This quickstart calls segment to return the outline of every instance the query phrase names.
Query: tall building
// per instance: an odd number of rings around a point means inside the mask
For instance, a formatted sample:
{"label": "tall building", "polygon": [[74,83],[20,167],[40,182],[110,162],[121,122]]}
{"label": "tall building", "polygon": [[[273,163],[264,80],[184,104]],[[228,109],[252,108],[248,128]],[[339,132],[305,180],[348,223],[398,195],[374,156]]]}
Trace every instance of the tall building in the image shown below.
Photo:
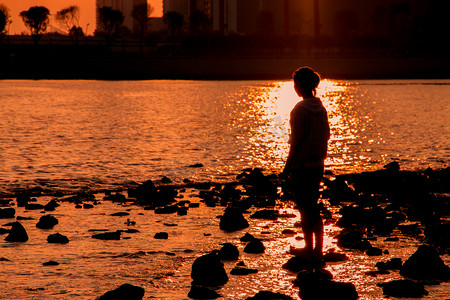
{"label": "tall building", "polygon": [[111,7],[112,9],[119,10],[123,13],[124,17],[124,21],[123,25],[132,31],[135,31],[137,27],[136,23],[132,16],[132,12],[133,8],[137,5],[147,4],[147,0],[96,0],[96,24],[98,29],[100,27],[99,20],[99,8],[106,6],[107,7]]}

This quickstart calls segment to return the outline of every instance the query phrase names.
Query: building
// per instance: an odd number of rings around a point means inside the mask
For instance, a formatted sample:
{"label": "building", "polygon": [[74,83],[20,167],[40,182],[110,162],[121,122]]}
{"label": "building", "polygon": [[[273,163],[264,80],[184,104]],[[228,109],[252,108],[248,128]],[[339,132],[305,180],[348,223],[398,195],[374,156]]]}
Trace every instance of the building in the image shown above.
{"label": "building", "polygon": [[123,13],[124,17],[124,21],[123,25],[133,32],[135,32],[137,27],[136,21],[132,18],[132,12],[133,8],[137,5],[147,4],[147,0],[96,0],[96,22],[97,28],[100,28],[99,19],[99,15],[98,9],[102,7],[111,7],[112,9],[119,10]]}

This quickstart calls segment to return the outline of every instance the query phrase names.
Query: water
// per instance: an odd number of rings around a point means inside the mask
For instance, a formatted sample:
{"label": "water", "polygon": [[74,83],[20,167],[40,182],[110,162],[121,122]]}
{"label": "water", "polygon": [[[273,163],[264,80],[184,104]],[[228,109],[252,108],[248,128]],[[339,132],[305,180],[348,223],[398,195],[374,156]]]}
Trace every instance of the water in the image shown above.
{"label": "water", "polygon": [[[18,189],[38,187],[51,191],[71,192],[85,190],[118,189],[131,183],[168,176],[177,183],[185,179],[224,182],[233,179],[244,167],[263,167],[266,173],[281,171],[287,152],[288,116],[296,100],[291,82],[246,81],[17,81],[0,81],[0,193],[8,194]],[[0,239],[0,256],[10,260],[0,262],[1,299],[92,299],[124,283],[145,287],[147,299],[186,299],[191,281],[189,275],[193,260],[200,255],[220,247],[220,243],[231,242],[239,247],[242,259],[249,268],[257,268],[260,272],[247,276],[230,276],[230,281],[218,291],[227,299],[245,299],[260,290],[270,290],[286,294],[298,299],[298,289],[291,286],[295,275],[280,268],[290,256],[285,253],[291,245],[301,247],[303,242],[291,236],[284,236],[281,230],[293,227],[298,218],[285,218],[274,221],[249,219],[249,233],[264,239],[266,250],[262,255],[243,254],[244,244],[238,240],[246,231],[225,234],[218,227],[217,215],[222,214],[223,208],[198,207],[190,209],[187,216],[157,215],[140,207],[103,201],[92,209],[75,209],[73,203],[64,202],[52,213],[60,220],[53,230],[42,230],[34,227],[42,212],[17,208],[16,215],[34,218],[22,221],[31,239],[25,243],[8,243]],[[450,159],[448,121],[449,113],[450,80],[403,80],[335,81],[325,80],[318,92],[328,110],[332,132],[327,169],[337,173],[378,169],[395,158],[405,170],[446,167]],[[377,261],[399,256],[404,260],[412,254],[419,243],[416,239],[396,233],[400,238],[399,242],[384,242],[381,238],[371,244],[388,249],[391,254],[372,259],[359,252],[346,251],[351,260],[344,263],[327,265],[337,281],[353,281],[362,299],[380,299],[382,292],[377,283],[400,277],[397,272],[376,277],[364,275],[366,271],[374,270]],[[91,238],[91,229],[119,230],[136,227],[140,233],[124,233],[121,241],[99,241]],[[450,284],[426,287],[431,294],[423,299],[447,299]],[[328,224],[325,228],[325,249],[337,248],[333,237],[339,229]],[[66,245],[47,244],[47,235],[56,232],[69,236],[70,242]],[[197,191],[189,189],[181,194],[184,198],[198,203]],[[153,235],[161,230],[169,233],[169,240],[154,240]],[[278,208],[283,212],[298,214],[288,202]],[[59,266],[45,267],[41,264],[49,260],[59,261]],[[128,210],[129,216],[113,217],[109,214]],[[124,224],[128,218],[137,222],[133,227]],[[38,202],[44,204],[52,197],[39,197]],[[230,262],[224,265],[228,272],[236,263]],[[203,163],[203,168],[189,168],[194,163]],[[442,256],[446,263],[450,263],[449,256]],[[99,193],[95,195],[100,201],[103,195]]]}
{"label": "water", "polygon": [[[0,82],[0,184],[4,193],[17,188],[37,187],[68,190],[112,188],[130,181],[142,181],[148,179],[160,179],[163,174],[179,182],[183,179],[224,181],[233,178],[245,167],[262,167],[268,172],[280,172],[287,154],[288,124],[289,112],[298,99],[294,93],[291,82],[238,81],[56,81],[5,80]],[[398,159],[404,169],[440,168],[448,165],[450,158],[449,108],[450,80],[407,80],[333,81],[327,80],[322,82],[318,93],[328,110],[332,133],[327,169],[337,172],[356,172],[380,168],[393,159]],[[196,169],[186,167],[196,163],[204,164],[204,168]]]}

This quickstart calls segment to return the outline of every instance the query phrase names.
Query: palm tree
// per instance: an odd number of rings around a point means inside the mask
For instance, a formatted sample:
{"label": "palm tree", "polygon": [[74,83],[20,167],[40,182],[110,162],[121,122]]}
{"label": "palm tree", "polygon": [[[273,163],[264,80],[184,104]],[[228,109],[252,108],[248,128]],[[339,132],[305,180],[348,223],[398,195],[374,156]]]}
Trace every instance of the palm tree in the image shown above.
{"label": "palm tree", "polygon": [[154,8],[149,4],[142,3],[144,4],[139,4],[133,7],[132,14],[131,14],[134,20],[138,23],[140,31],[140,51],[142,55],[143,49],[143,44],[144,36],[150,16],[153,12]]}

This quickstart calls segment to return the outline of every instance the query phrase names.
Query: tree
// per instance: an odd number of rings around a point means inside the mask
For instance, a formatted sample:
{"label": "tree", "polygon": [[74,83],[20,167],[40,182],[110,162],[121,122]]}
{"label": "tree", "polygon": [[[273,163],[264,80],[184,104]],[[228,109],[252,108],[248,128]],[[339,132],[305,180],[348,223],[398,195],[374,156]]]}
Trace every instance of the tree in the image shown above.
{"label": "tree", "polygon": [[182,28],[184,24],[184,19],[183,15],[173,11],[169,11],[171,12],[167,12],[163,17],[163,20],[165,24],[167,24],[169,31],[169,32],[171,39],[173,39],[181,33]]}
{"label": "tree", "polygon": [[145,33],[150,16],[153,12],[154,8],[149,4],[148,4],[142,3],[144,4],[139,4],[133,7],[132,13],[131,14],[133,18],[137,23],[139,27],[140,35],[140,49],[142,55],[143,46],[143,42]]}
{"label": "tree", "polygon": [[10,17],[9,12],[7,7],[1,4],[0,5],[0,41],[1,41],[7,30],[7,26],[9,25],[10,21]]}
{"label": "tree", "polygon": [[78,44],[78,39],[80,31],[79,20],[80,15],[79,8],[78,6],[71,6],[58,11],[55,17],[58,22],[67,29],[72,40],[77,44]]}
{"label": "tree", "polygon": [[107,43],[111,42],[113,38],[117,33],[124,21],[124,17],[123,13],[119,10],[115,10],[110,7],[104,7],[99,8],[99,12],[100,28],[103,32],[105,36]]}
{"label": "tree", "polygon": [[25,25],[30,31],[35,44],[37,44],[42,36],[46,31],[50,20],[49,16],[50,14],[49,10],[45,7],[41,6],[33,6],[27,11],[21,11],[20,15]]}

